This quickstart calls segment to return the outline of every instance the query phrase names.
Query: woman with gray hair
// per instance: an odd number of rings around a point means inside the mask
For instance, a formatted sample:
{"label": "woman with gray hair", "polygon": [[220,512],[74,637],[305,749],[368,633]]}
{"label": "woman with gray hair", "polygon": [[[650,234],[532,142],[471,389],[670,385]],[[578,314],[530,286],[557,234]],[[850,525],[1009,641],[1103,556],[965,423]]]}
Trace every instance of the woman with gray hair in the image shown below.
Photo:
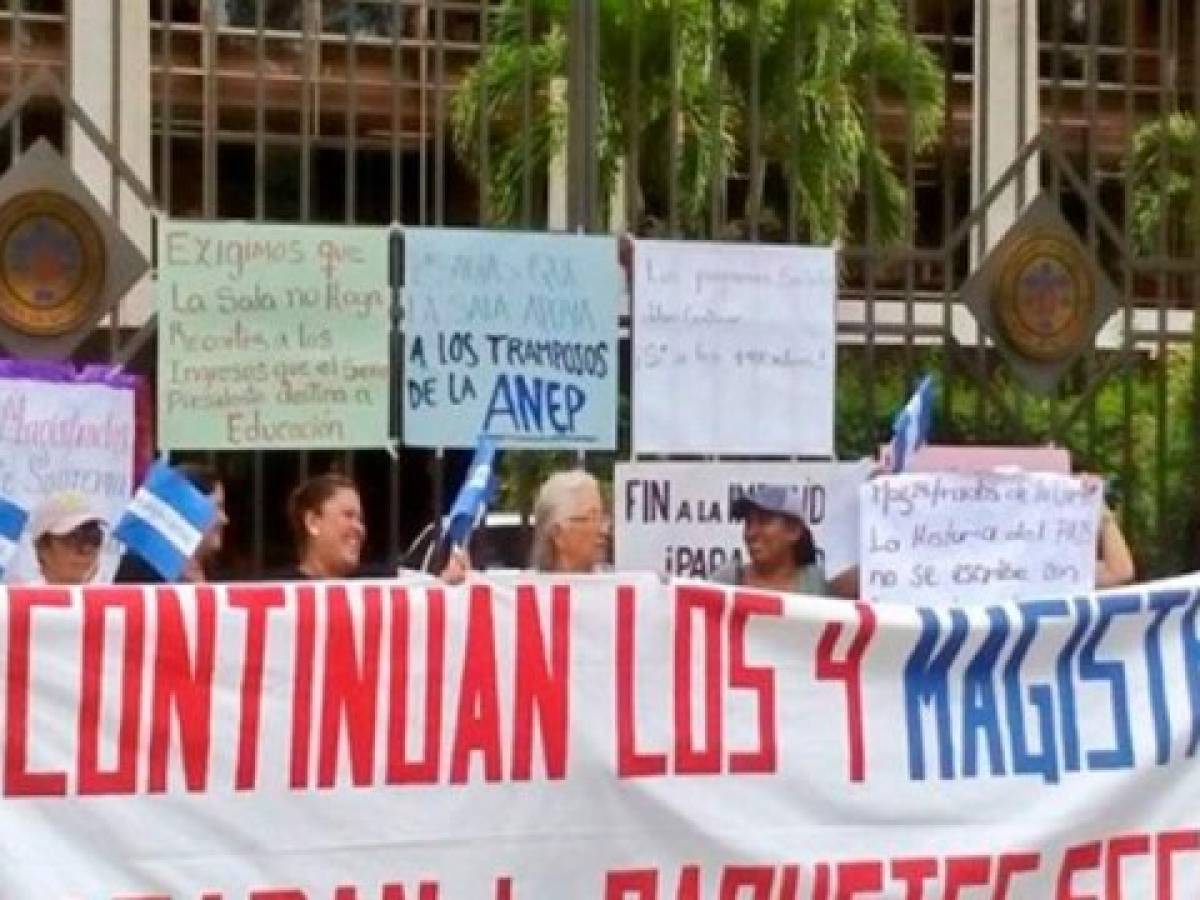
{"label": "woman with gray hair", "polygon": [[595,478],[581,468],[554,473],[541,486],[534,505],[534,528],[530,564],[532,570],[544,572],[583,573],[596,571],[607,559],[611,521]]}

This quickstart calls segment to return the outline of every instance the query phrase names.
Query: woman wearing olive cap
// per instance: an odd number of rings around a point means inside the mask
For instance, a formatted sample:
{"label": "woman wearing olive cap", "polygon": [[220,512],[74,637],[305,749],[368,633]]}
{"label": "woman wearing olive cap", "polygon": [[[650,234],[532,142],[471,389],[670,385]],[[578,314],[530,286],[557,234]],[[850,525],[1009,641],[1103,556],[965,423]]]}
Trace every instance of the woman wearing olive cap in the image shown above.
{"label": "woman wearing olive cap", "polygon": [[784,592],[827,596],[831,591],[819,559],[812,533],[803,518],[801,493],[793,487],[784,485],[762,485],[736,499],[732,507],[733,514],[743,519],[743,531],[747,562],[734,561],[716,572],[713,577],[716,582]]}

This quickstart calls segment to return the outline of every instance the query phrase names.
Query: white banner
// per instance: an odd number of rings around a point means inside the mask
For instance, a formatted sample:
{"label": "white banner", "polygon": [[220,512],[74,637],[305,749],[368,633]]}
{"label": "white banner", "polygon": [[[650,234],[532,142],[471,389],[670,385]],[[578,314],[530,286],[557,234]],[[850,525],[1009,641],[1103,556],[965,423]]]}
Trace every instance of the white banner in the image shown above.
{"label": "white banner", "polygon": [[17,900],[455,900],[806,900],[838,898],[1186,898],[1200,887],[1200,780],[1194,756],[1200,734],[1199,578],[1116,593],[982,608],[882,607],[609,575],[477,583],[456,590],[411,583],[9,590],[0,600],[4,692],[0,896]]}
{"label": "white banner", "polygon": [[730,506],[741,493],[758,484],[794,485],[803,493],[808,513],[806,519],[822,556],[826,575],[830,578],[856,563],[858,548],[858,489],[871,472],[871,461],[842,463],[791,463],[681,462],[617,464],[613,505],[616,568],[623,571],[656,571],[666,575],[707,578],[732,559],[743,559],[742,521],[732,518]]}
{"label": "white banner", "polygon": [[1100,483],[1052,473],[908,473],[874,479],[861,487],[861,589],[864,597],[877,602],[934,603],[941,602],[983,604],[1091,591],[1095,585],[1098,519],[1102,500]]}
{"label": "white banner", "polygon": [[[131,496],[135,448],[134,389],[100,383],[4,378],[0,385],[0,493],[26,508],[32,514],[44,498],[62,491],[82,492],[111,527]],[[27,527],[13,566],[8,570],[6,580],[15,584],[36,581],[41,578]],[[120,550],[112,540],[105,546],[96,579],[101,582],[109,580],[119,560]]]}
{"label": "white banner", "polygon": [[667,241],[638,241],[634,259],[632,440],[636,453],[815,456],[833,457],[836,266],[832,248]]}

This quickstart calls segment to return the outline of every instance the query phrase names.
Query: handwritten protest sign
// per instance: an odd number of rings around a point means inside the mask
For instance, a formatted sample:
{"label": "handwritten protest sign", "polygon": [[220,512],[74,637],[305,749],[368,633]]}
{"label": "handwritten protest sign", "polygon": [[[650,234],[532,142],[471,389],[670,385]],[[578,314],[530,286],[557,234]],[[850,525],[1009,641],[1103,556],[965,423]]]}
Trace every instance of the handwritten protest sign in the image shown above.
{"label": "handwritten protest sign", "polygon": [[245,449],[256,448],[338,448],[388,445],[391,295],[388,280],[388,232],[384,229],[241,223],[172,221],[161,226],[158,237],[159,384],[158,389],[158,441],[165,448]]}
{"label": "handwritten protest sign", "polygon": [[[44,380],[36,377],[3,377],[0,381],[0,494],[32,513],[45,498],[61,492],[83,493],[92,509],[112,526],[132,495],[135,448],[135,401],[133,384],[126,378],[107,381]],[[38,582],[42,579],[28,529],[19,543],[18,554],[5,576],[12,583]],[[111,577],[119,561],[121,549],[111,541],[104,547],[95,579],[102,581]]]}
{"label": "handwritten protest sign", "polygon": [[639,241],[635,250],[633,356],[633,443],[638,453],[832,456],[835,355],[835,260],[832,248],[654,241]]}
{"label": "handwritten protest sign", "polygon": [[443,229],[405,229],[405,444],[420,446],[473,446],[481,432],[503,445],[612,449],[615,445],[617,370],[617,305],[622,287],[614,239],[602,237]]}
{"label": "handwritten protest sign", "polygon": [[861,583],[864,596],[874,601],[988,603],[1091,590],[1094,586],[1098,518],[1101,500],[1100,483],[1052,473],[909,473],[874,479],[861,488]]}
{"label": "handwritten protest sign", "polygon": [[708,578],[730,561],[743,559],[742,522],[731,515],[731,506],[736,498],[756,484],[796,486],[804,499],[807,523],[822,554],[824,570],[830,577],[855,564],[858,550],[858,491],[871,469],[870,461],[843,463],[729,463],[676,462],[617,464],[613,502],[616,569],[624,571],[656,571],[670,576]]}
{"label": "handwritten protest sign", "polygon": [[0,831],[5,840],[0,897],[34,900],[867,900],[877,898],[1079,898],[1185,900],[1200,883],[1200,770],[1189,746],[1200,728],[1200,703],[1190,685],[1200,667],[1200,580],[985,608],[878,606],[637,576],[524,576],[509,584],[480,580],[458,588],[421,581],[98,588],[0,592],[0,634],[5,642]]}

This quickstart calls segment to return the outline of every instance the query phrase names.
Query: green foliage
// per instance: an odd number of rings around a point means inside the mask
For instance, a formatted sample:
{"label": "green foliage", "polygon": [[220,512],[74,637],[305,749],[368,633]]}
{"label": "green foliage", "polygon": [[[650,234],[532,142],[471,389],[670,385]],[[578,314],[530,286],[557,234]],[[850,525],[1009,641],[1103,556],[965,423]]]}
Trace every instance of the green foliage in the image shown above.
{"label": "green foliage", "polygon": [[[637,158],[636,190],[641,230],[660,230],[674,202],[685,234],[703,235],[713,192],[723,195],[727,176],[745,173],[756,153],[763,165],[747,192],[746,214],[766,222],[783,222],[793,208],[808,240],[822,242],[848,238],[863,226],[865,192],[875,195],[875,237],[887,243],[906,234],[907,193],[891,159],[871,133],[874,104],[902,104],[909,112],[915,152],[920,153],[938,139],[944,106],[943,72],[936,58],[908,33],[894,0],[617,0],[601,0],[599,26],[598,201],[610,199],[622,159]],[[568,0],[506,0],[493,12],[486,49],[478,63],[468,70],[449,107],[454,145],[467,164],[479,167],[487,140],[488,175],[486,221],[516,222],[524,196],[543,189],[550,160],[565,152]],[[783,176],[787,190],[767,192],[769,175]],[[752,120],[757,146],[750,147]]]}
{"label": "green foliage", "polygon": [[1200,138],[1194,116],[1177,112],[1166,117],[1153,119],[1140,127],[1134,135],[1132,156],[1127,165],[1127,173],[1133,187],[1130,229],[1137,251],[1144,253],[1158,252],[1189,256],[1196,251],[1196,235],[1200,222],[1200,192],[1196,189],[1200,170]]}

